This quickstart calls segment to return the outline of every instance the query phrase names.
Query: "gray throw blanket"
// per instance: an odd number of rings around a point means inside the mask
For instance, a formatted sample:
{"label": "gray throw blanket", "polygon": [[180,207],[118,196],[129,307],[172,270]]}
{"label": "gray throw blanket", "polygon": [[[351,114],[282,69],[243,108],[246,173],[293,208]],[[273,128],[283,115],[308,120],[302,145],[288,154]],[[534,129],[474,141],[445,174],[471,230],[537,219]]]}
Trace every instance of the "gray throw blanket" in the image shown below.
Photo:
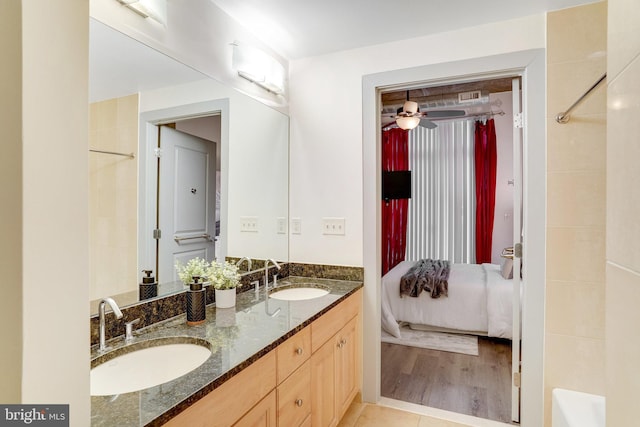
{"label": "gray throw blanket", "polygon": [[400,283],[400,296],[418,297],[423,290],[430,292],[432,298],[437,298],[448,295],[448,281],[450,270],[450,261],[426,259],[416,262],[402,277]]}

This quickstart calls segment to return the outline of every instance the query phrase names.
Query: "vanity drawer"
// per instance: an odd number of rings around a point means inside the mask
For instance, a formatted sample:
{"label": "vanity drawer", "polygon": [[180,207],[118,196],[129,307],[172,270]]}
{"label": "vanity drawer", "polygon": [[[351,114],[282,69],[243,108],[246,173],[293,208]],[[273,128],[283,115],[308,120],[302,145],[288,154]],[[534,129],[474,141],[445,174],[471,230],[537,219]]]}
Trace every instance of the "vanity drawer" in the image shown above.
{"label": "vanity drawer", "polygon": [[357,315],[361,306],[362,296],[362,291],[359,290],[345,300],[315,321],[311,325],[311,338],[312,352],[315,352],[350,320]]}
{"label": "vanity drawer", "polygon": [[178,427],[187,426],[193,427],[218,426],[231,426],[244,414],[265,397],[276,385],[276,361],[275,352],[272,351],[199,400],[165,424],[167,426],[174,426]]}
{"label": "vanity drawer", "polygon": [[293,427],[302,425],[311,413],[311,365],[309,360],[308,360],[283,382],[277,388],[278,414],[278,427]]}
{"label": "vanity drawer", "polygon": [[280,383],[286,379],[293,372],[307,360],[311,357],[311,328],[307,327],[288,339],[276,349],[277,361],[277,382]]}

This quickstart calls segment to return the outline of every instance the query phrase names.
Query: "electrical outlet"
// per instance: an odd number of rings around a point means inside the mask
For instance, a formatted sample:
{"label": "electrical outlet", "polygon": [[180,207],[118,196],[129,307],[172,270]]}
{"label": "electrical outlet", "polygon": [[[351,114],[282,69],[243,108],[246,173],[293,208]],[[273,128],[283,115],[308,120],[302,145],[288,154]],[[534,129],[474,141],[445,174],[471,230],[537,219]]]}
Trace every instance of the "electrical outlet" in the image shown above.
{"label": "electrical outlet", "polygon": [[287,223],[286,218],[282,217],[278,217],[277,220],[277,233],[280,234],[286,234],[287,227]]}
{"label": "electrical outlet", "polygon": [[322,218],[322,234],[329,235],[345,235],[345,218]]}
{"label": "electrical outlet", "polygon": [[258,222],[258,217],[250,216],[242,216],[244,217],[240,217],[240,231],[243,232],[257,232],[259,231]]}
{"label": "electrical outlet", "polygon": [[292,218],[291,221],[291,233],[294,234],[301,234],[301,219],[299,218]]}

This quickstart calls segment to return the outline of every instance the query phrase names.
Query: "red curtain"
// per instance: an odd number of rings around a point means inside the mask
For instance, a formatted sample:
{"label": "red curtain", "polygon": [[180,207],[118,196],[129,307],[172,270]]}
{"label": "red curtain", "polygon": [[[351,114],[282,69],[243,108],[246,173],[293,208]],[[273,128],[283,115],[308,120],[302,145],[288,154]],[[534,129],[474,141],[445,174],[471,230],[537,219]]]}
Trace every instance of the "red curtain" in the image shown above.
{"label": "red curtain", "polygon": [[476,263],[491,263],[492,236],[494,220],[495,204],[496,173],[497,157],[495,127],[494,120],[490,119],[484,124],[477,120],[475,124],[475,166],[476,188]]}
{"label": "red curtain", "polygon": [[[405,258],[408,205],[408,199],[395,199],[382,202],[382,274],[385,274]],[[408,141],[408,131],[397,128],[393,128],[382,132],[382,171],[402,171],[409,170]]]}

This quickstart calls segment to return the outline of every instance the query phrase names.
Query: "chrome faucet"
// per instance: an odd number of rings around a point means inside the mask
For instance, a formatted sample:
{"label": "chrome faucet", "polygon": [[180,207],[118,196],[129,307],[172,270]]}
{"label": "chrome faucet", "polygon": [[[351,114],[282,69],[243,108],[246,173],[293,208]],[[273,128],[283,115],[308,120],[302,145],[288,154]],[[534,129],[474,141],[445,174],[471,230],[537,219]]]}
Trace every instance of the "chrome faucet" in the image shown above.
{"label": "chrome faucet", "polygon": [[[268,297],[269,283],[269,263],[271,263],[279,270],[281,269],[280,265],[274,260],[272,259],[268,259],[265,263],[265,276],[264,280],[265,286],[265,291]],[[275,279],[274,281],[274,287],[275,285]]]}
{"label": "chrome faucet", "polygon": [[252,260],[248,257],[242,257],[234,264],[237,266],[239,266],[243,261],[247,261],[247,272],[252,271]]}
{"label": "chrome faucet", "polygon": [[[272,259],[268,259],[265,263],[265,275],[264,279],[265,287],[265,311],[268,316],[273,317],[277,316],[280,312],[282,308],[277,308],[272,314],[269,310],[268,304],[269,300],[269,263],[271,263],[280,271],[280,265],[276,261]],[[274,286],[275,288],[277,274],[274,274]]]}
{"label": "chrome faucet", "polygon": [[105,342],[105,332],[106,328],[105,311],[105,307],[108,302],[116,318],[119,319],[123,317],[122,313],[116,302],[110,297],[106,297],[100,301],[98,310],[99,312],[99,351],[105,351],[107,348]]}

